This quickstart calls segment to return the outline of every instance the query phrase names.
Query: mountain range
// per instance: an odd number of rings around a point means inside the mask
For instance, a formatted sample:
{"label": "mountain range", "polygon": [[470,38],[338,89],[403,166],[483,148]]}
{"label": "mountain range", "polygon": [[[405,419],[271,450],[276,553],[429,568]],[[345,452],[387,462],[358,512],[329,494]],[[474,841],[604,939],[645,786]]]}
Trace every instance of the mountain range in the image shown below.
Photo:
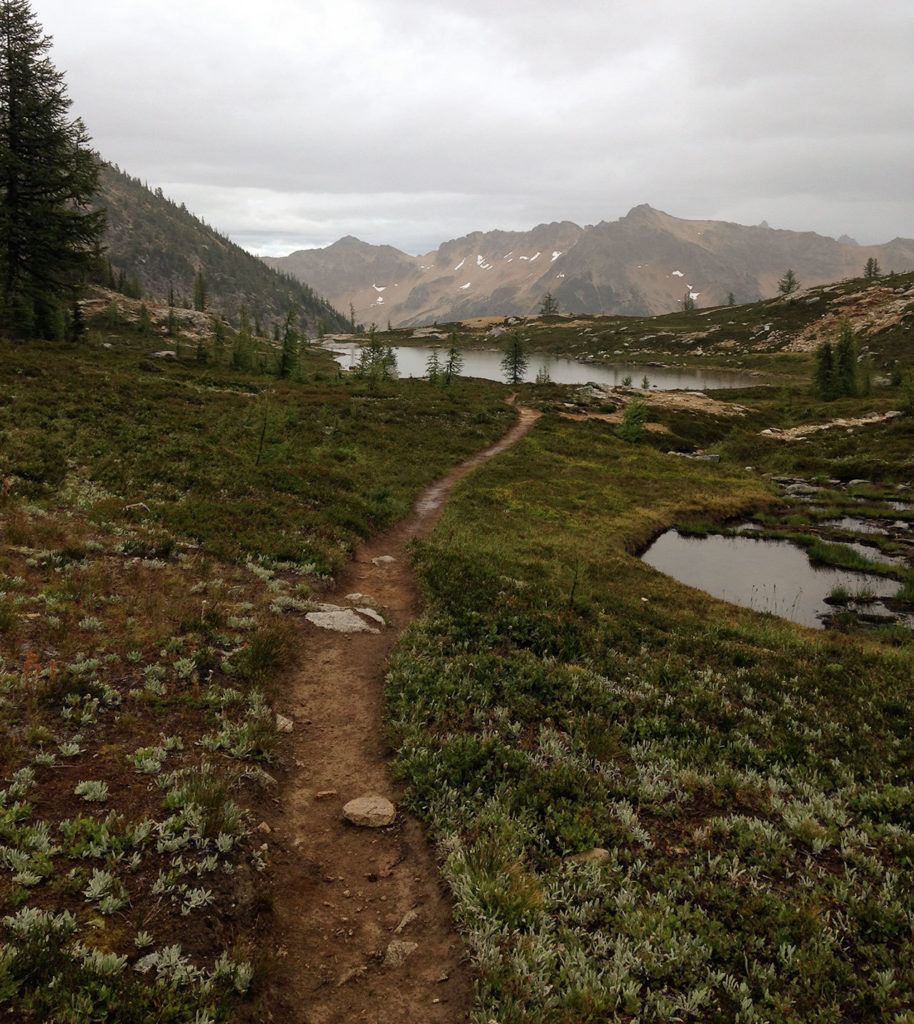
{"label": "mountain range", "polygon": [[724,304],[731,294],[739,304],[775,295],[779,279],[791,267],[802,285],[812,286],[860,275],[868,258],[876,258],[884,270],[914,270],[914,240],[899,238],[884,245],[862,246],[845,236],[837,240],[823,235],[717,221],[680,219],[643,204],[618,220],[585,227],[569,222],[542,224],[528,232],[480,231],[446,243],[434,251],[417,257],[386,245],[371,245],[349,235],[326,248],[303,250],[284,257],[264,258],[267,266],[298,278],[345,312],[352,306],[359,322],[415,326],[487,316],[529,315],[538,309],[546,293],[551,293],[565,312],[650,315],[674,311],[689,294],[698,307]]}

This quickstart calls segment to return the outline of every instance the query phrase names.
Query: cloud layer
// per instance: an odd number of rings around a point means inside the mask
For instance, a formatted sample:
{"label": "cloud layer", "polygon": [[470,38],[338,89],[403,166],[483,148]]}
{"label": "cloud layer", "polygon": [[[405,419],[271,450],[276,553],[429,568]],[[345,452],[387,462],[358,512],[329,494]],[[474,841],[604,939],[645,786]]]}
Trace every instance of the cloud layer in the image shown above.
{"label": "cloud layer", "polygon": [[910,108],[914,90],[914,7],[909,0],[884,0],[875,7],[839,0],[808,4],[775,0],[699,0],[695,3],[577,0],[572,6],[537,0],[267,0],[255,5],[235,0],[127,0],[36,0],[36,14],[55,39],[55,60],[66,70],[74,102],[105,157],[155,184],[255,251],[279,254],[353,234],[420,253],[467,231],[495,228],[522,229],[543,221],[569,219],[584,224],[617,217],[642,201],[680,216],[712,217],[855,236],[865,242],[914,235],[914,144]]}

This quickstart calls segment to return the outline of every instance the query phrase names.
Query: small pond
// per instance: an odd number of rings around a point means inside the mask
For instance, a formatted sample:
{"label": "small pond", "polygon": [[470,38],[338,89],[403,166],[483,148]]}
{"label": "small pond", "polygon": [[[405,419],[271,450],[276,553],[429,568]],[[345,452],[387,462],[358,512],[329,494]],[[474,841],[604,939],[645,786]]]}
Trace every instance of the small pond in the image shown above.
{"label": "small pond", "polygon": [[[684,369],[652,367],[632,364],[600,364],[584,362],[533,351],[528,356],[527,380],[533,382],[541,370],[545,369],[554,383],[574,385],[592,382],[619,387],[628,376],[637,387],[646,374],[652,387],[658,390],[701,390],[760,386],[765,379],[746,372],[694,368]],[[501,381],[505,378],[501,366],[503,352],[495,350],[463,350],[464,376]],[[407,378],[423,377],[426,372],[426,362],[433,349],[429,347],[394,346],[399,376]],[[358,364],[361,347],[354,343],[334,343],[329,349],[343,369],[354,369]]]}
{"label": "small pond", "polygon": [[897,581],[873,575],[813,566],[802,549],[786,541],[712,535],[705,538],[687,538],[673,530],[662,535],[645,553],[643,560],[658,571],[725,601],[761,612],[768,612],[812,628],[824,628],[823,618],[836,610],[825,601],[834,588],[842,587],[853,594],[866,590],[881,598],[894,597],[901,587]]}

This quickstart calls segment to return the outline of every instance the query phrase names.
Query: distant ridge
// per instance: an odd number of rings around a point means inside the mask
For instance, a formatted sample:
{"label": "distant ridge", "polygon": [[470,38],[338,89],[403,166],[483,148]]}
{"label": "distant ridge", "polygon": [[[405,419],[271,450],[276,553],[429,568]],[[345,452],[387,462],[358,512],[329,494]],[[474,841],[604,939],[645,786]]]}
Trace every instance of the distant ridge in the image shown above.
{"label": "distant ridge", "polygon": [[862,246],[846,235],[837,240],[814,233],[772,229],[768,225],[746,226],[726,222],[679,219],[642,203],[619,220],[584,228],[570,222],[543,224],[527,232],[480,231],[446,243],[427,255],[414,257],[392,247],[371,245],[349,235],[330,246],[263,260],[268,266],[291,274],[326,296],[336,307],[348,311],[351,302],[360,321],[387,326],[418,325],[484,316],[526,315],[536,311],[546,291],[554,293],[564,311],[656,315],[676,309],[689,291],[698,307],[725,304],[731,292],[739,304],[775,295],[778,280],[790,266],[804,285],[815,285],[860,275],[868,257],[876,257],[884,270],[914,270],[914,240],[899,238],[882,246]]}
{"label": "distant ridge", "polygon": [[292,309],[299,314],[302,324],[315,333],[322,327],[328,331],[345,330],[348,321],[327,302],[296,278],[269,267],[192,214],[185,206],[172,202],[159,189],[153,190],[110,164],[102,164],[99,205],[107,210],[107,255],[116,270],[136,279],[145,295],[164,302],[172,288],[179,303],[192,297],[195,274],[202,269],[206,280],[209,306],[234,320],[242,306],[265,323],[282,319]]}

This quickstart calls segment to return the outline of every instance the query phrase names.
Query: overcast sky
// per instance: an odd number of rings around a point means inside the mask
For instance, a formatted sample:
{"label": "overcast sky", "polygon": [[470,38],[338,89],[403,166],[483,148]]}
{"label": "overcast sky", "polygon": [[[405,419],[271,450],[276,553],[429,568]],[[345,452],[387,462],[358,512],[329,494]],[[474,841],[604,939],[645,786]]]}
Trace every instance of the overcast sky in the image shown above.
{"label": "overcast sky", "polygon": [[529,228],[540,222],[566,219],[585,224],[617,218],[642,201],[682,217],[716,218],[854,236],[866,243],[914,233],[914,0],[564,0],[34,0],[34,10],[55,41],[55,60],[68,74],[70,93],[103,156],[175,197],[252,251],[275,254],[330,243],[346,233],[420,253],[472,230]]}

